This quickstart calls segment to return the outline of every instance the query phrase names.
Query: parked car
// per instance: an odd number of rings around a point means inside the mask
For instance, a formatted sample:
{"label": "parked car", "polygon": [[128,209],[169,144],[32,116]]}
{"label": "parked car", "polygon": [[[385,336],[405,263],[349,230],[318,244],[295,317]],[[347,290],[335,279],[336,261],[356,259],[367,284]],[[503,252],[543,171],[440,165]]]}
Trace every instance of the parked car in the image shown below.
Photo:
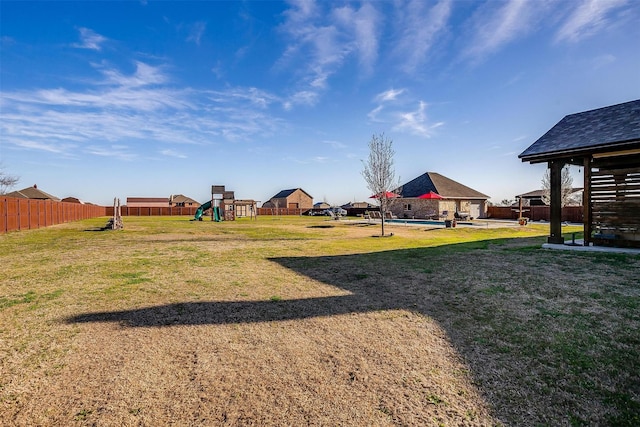
{"label": "parked car", "polygon": [[332,207],[324,211],[324,215],[331,216],[346,216],[348,212],[344,209],[340,207]]}

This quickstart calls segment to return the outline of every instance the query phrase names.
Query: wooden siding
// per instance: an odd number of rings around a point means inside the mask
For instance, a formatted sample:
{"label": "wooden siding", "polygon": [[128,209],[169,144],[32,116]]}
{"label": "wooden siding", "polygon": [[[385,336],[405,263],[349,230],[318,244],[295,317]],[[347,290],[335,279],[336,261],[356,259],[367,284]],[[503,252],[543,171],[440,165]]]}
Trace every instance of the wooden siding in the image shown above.
{"label": "wooden siding", "polygon": [[593,241],[599,244],[606,245],[640,247],[640,167],[626,168],[601,168],[591,170],[591,176],[589,194],[590,201],[591,227],[594,232]]}

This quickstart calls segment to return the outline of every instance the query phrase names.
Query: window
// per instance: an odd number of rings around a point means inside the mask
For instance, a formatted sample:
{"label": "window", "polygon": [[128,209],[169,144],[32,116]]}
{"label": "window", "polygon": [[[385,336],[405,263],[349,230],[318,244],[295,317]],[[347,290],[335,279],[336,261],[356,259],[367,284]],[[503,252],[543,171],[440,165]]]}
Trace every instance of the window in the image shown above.
{"label": "window", "polygon": [[405,203],[404,206],[404,210],[407,211],[411,211],[412,209],[411,204]]}

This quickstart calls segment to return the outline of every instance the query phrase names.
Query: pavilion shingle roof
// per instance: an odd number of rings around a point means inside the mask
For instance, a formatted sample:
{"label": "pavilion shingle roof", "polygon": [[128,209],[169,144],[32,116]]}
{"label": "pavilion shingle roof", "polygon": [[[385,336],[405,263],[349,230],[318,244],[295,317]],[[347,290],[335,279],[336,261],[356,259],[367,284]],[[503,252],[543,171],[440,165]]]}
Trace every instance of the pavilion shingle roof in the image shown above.
{"label": "pavilion shingle roof", "polygon": [[435,172],[426,172],[426,173],[406,183],[397,189],[392,191],[406,198],[416,197],[432,191],[445,198],[460,199],[488,199],[488,196],[462,184]]}
{"label": "pavilion shingle roof", "polygon": [[523,161],[536,162],[544,161],[563,156],[567,157],[612,149],[623,149],[640,145],[640,99],[628,102],[565,116],[564,118],[523,152],[519,156]]}

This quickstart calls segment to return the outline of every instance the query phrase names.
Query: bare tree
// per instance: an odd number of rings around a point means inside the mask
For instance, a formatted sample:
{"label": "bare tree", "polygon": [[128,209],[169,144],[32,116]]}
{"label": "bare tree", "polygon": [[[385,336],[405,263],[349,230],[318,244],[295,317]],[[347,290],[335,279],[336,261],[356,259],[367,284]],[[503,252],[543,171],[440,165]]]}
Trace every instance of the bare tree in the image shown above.
{"label": "bare tree", "polygon": [[2,165],[0,165],[0,194],[6,194],[7,190],[11,188],[16,185],[19,180],[19,178],[15,176],[9,175],[4,172]]}
{"label": "bare tree", "polygon": [[[563,207],[569,204],[573,190],[573,179],[570,174],[569,167],[565,166],[562,170],[561,177],[561,206]],[[545,204],[550,205],[550,191],[551,187],[550,174],[550,170],[551,169],[547,168],[543,176],[542,181],[542,186],[543,192],[542,199]]]}
{"label": "bare tree", "polygon": [[368,189],[371,190],[376,197],[380,205],[381,219],[381,235],[385,236],[384,225],[384,215],[387,210],[388,202],[388,192],[394,187],[398,185],[395,180],[395,172],[393,166],[394,151],[392,147],[393,142],[382,134],[376,135],[374,134],[369,142],[369,156],[366,162],[363,161],[364,167],[362,171],[362,175],[366,182]]}

